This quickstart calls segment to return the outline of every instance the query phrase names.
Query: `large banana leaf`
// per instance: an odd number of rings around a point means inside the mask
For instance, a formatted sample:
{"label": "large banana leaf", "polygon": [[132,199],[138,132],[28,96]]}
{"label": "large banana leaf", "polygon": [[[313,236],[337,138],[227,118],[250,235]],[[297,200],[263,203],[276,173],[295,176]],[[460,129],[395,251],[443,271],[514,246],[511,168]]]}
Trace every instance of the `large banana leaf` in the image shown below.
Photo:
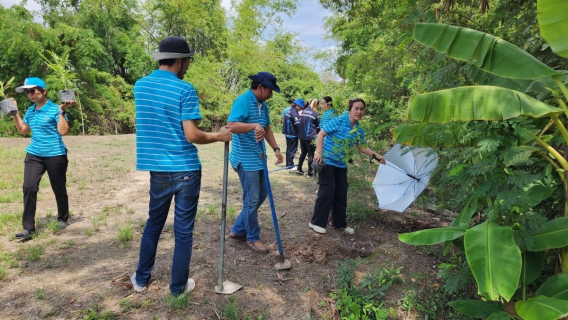
{"label": "large banana leaf", "polygon": [[492,301],[470,300],[457,300],[448,303],[451,307],[455,309],[461,313],[470,317],[477,318],[486,318],[495,313],[504,311],[503,303]]}
{"label": "large banana leaf", "polygon": [[534,252],[526,251],[522,253],[523,259],[523,265],[521,275],[521,285],[525,286],[528,285],[538,278],[542,271],[544,266],[544,257],[542,252]]}
{"label": "large banana leaf", "polygon": [[413,38],[420,43],[456,59],[468,62],[472,62],[481,69],[504,78],[521,79],[531,80],[560,74],[523,50],[508,42],[491,35],[476,30],[449,25],[426,23],[418,23],[414,29]]}
{"label": "large banana leaf", "polygon": [[465,248],[467,260],[478,285],[478,292],[487,299],[493,300],[497,300],[500,296],[508,302],[516,290],[519,282],[522,264],[521,253],[513,238],[512,227],[503,227],[487,221],[467,231],[465,235]]}
{"label": "large banana leaf", "polygon": [[542,36],[548,42],[555,53],[565,58],[568,58],[568,1],[564,0],[537,0],[537,16]]}
{"label": "large banana leaf", "polygon": [[541,251],[547,249],[561,248],[567,246],[568,246],[568,217],[561,217],[550,221],[541,227],[531,231],[530,234],[532,237],[534,242],[532,248],[529,248],[530,251]]}
{"label": "large banana leaf", "polygon": [[482,85],[495,86],[514,90],[525,93],[529,87],[533,82],[533,80],[514,79],[501,77],[484,71],[476,67],[472,67],[472,69],[466,74],[474,83],[478,85]]}
{"label": "large banana leaf", "polygon": [[529,320],[555,320],[568,315],[568,301],[544,296],[537,296],[524,301],[518,301],[515,305],[515,310],[522,319]]}
{"label": "large banana leaf", "polygon": [[510,315],[506,312],[502,311],[502,312],[495,313],[485,319],[487,320],[508,320],[512,319]]}
{"label": "large banana leaf", "polygon": [[421,122],[438,123],[443,123],[455,121],[494,120],[499,121],[524,116],[528,116],[537,118],[553,114],[561,114],[563,110],[549,105],[517,91],[491,86],[473,86],[469,87],[462,87],[411,96],[407,113],[409,119]]}
{"label": "large banana leaf", "polygon": [[431,245],[440,243],[446,241],[452,240],[464,235],[465,231],[467,228],[467,223],[457,227],[453,227],[435,228],[422,230],[410,233],[399,234],[399,240],[405,243],[413,245]]}
{"label": "large banana leaf", "polygon": [[543,283],[535,293],[535,295],[543,295],[548,297],[555,298],[568,301],[568,273],[562,273],[554,276],[550,278],[544,283]]}

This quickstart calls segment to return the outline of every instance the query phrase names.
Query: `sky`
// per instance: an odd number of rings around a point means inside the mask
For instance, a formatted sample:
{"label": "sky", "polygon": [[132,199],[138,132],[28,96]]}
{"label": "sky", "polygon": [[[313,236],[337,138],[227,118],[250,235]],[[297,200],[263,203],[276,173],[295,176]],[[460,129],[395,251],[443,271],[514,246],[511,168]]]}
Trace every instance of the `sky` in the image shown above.
{"label": "sky", "polygon": [[[321,50],[333,50],[337,45],[331,40],[326,40],[325,37],[326,32],[323,27],[324,19],[331,14],[322,7],[318,0],[300,0],[297,11],[293,16],[289,17],[285,15],[281,15],[283,22],[282,28],[297,34],[298,38],[304,47],[309,47]],[[33,11],[37,11],[41,9],[39,5],[33,0],[28,0],[25,7],[29,10]],[[9,7],[22,1],[18,0],[0,0],[0,4],[5,7]],[[319,62],[309,58],[308,63],[314,65],[317,71],[322,71],[326,68]],[[230,12],[230,4],[231,0],[222,0],[222,5],[226,10]],[[271,37],[272,31],[267,29],[265,37]]]}

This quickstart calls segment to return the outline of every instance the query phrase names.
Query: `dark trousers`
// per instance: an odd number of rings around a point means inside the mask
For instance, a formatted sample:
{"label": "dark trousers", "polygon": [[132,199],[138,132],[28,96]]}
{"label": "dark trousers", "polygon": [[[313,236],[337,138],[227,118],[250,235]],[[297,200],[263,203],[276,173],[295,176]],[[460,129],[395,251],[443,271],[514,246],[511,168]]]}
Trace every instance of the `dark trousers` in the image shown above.
{"label": "dark trousers", "polygon": [[298,164],[298,171],[303,171],[302,169],[303,163],[306,157],[307,154],[308,157],[308,175],[311,175],[313,170],[311,166],[313,160],[315,149],[315,145],[311,144],[313,140],[306,140],[300,139],[300,144],[301,152]]}
{"label": "dark trousers", "polygon": [[326,227],[330,211],[331,210],[333,226],[337,228],[343,228],[347,227],[346,211],[347,207],[347,191],[348,187],[347,178],[347,169],[327,165],[319,172],[318,179],[319,188],[315,205],[314,212],[311,223],[320,227],[324,228]]}
{"label": "dark trousers", "polygon": [[286,137],[286,167],[289,167],[294,165],[294,157],[297,151],[298,145],[298,139],[297,137],[291,138]]}
{"label": "dark trousers", "polygon": [[58,209],[58,221],[67,222],[69,215],[68,197],[66,187],[66,173],[68,165],[67,155],[63,155],[50,157],[40,157],[28,153],[25,158],[23,193],[24,209],[22,221],[24,230],[35,230],[35,219],[37,200],[37,194],[39,190],[39,185],[43,174],[47,171],[50,181],[51,187],[55,195]]}

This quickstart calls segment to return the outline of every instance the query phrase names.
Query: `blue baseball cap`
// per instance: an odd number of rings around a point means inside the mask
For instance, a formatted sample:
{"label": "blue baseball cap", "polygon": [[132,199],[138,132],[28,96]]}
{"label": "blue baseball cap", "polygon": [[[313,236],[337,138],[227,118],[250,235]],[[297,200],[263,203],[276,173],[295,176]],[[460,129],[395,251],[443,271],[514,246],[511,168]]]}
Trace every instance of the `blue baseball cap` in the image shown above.
{"label": "blue baseball cap", "polygon": [[256,82],[266,87],[268,87],[275,91],[275,92],[280,93],[280,89],[276,83],[277,81],[275,77],[271,73],[264,71],[262,71],[254,75],[250,75],[248,76],[251,80]]}
{"label": "blue baseball cap", "polygon": [[24,85],[18,87],[14,90],[18,93],[23,93],[25,89],[36,88],[34,87],[39,87],[43,89],[47,89],[46,88],[45,82],[41,79],[37,77],[30,77],[25,79],[24,84]]}
{"label": "blue baseball cap", "polygon": [[299,98],[297,99],[296,99],[293,103],[299,106],[303,109],[304,109],[304,103],[305,103],[303,99]]}

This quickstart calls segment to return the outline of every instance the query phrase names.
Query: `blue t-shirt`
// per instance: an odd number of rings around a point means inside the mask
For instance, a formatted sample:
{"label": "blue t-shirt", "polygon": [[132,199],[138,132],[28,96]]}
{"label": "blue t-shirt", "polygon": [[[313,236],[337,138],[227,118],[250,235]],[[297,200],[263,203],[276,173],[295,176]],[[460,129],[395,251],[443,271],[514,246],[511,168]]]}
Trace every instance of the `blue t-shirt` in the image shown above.
{"label": "blue t-shirt", "polygon": [[134,87],[134,95],[136,107],[136,169],[145,171],[166,172],[179,172],[196,171],[201,169],[201,164],[198,157],[198,150],[193,144],[187,141],[183,130],[182,121],[202,119],[199,109],[198,97],[195,88],[188,82],[178,79],[174,73],[166,70],[154,70],[151,74],[137,81]]}
{"label": "blue t-shirt", "polygon": [[[244,171],[255,171],[262,170],[263,166],[259,148],[255,136],[255,129],[248,132],[240,134],[232,133],[232,142],[230,155],[229,159],[233,168],[237,168],[240,163]],[[264,128],[270,124],[269,111],[265,102],[259,103],[253,92],[249,89],[237,98],[233,104],[228,118],[228,122],[258,123]],[[263,153],[266,154],[266,149],[263,139],[262,144]]]}
{"label": "blue t-shirt", "polygon": [[320,129],[322,128],[333,118],[334,114],[334,110],[330,109],[327,109],[323,114],[320,119]]}
{"label": "blue t-shirt", "polygon": [[[24,115],[23,122],[30,127],[32,135],[31,136],[31,142],[26,149],[26,152],[36,156],[45,157],[59,156],[67,153],[66,148],[61,135],[57,130],[57,125],[60,119],[59,112],[59,106],[50,100],[48,99],[47,103],[41,109],[36,109],[36,103],[29,107]],[[68,121],[66,114],[65,116],[66,121]]]}
{"label": "blue t-shirt", "polygon": [[346,161],[346,151],[356,145],[361,145],[365,144],[364,132],[357,122],[352,129],[351,127],[348,114],[344,114],[330,120],[328,124],[323,129],[327,134],[324,139],[322,156],[325,164],[340,168],[347,168]]}

